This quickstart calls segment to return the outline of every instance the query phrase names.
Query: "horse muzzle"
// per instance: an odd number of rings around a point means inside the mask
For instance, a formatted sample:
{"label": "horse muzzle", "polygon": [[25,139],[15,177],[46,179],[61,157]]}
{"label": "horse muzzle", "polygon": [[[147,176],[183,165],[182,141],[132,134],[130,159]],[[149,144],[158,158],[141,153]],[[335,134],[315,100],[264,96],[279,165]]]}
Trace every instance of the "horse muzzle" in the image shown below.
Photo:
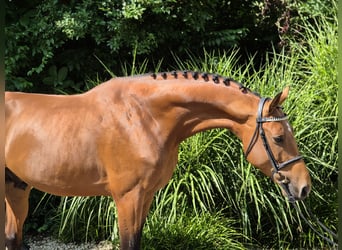
{"label": "horse muzzle", "polygon": [[309,194],[311,190],[311,184],[308,183],[300,184],[295,185],[287,176],[281,174],[281,172],[277,172],[274,177],[274,181],[281,187],[283,195],[288,198],[289,202],[294,202],[298,200],[302,200],[306,198]]}

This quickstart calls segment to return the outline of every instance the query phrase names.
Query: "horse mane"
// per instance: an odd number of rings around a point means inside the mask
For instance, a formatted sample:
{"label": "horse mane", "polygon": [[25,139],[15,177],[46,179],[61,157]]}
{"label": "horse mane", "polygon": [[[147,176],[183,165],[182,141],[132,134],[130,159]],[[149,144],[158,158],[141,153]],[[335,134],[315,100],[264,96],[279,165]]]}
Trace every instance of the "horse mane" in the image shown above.
{"label": "horse mane", "polygon": [[[206,82],[212,82],[216,84],[220,84],[221,83],[228,87],[232,85],[230,84],[235,84],[242,92],[243,93],[251,93],[259,97],[261,95],[255,92],[254,92],[250,89],[232,78],[219,75],[220,74],[212,73],[194,71],[184,70],[182,71],[172,71],[168,72],[152,73],[145,74],[142,76],[149,76],[156,80],[178,79],[190,79],[197,80],[202,79]],[[143,75],[137,75],[134,77],[138,77]]]}

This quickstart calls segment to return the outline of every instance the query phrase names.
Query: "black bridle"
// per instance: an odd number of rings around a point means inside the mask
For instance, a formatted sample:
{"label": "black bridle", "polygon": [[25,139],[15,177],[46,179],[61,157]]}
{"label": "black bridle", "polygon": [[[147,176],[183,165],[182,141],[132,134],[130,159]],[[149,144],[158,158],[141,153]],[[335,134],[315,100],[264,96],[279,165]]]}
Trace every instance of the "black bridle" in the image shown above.
{"label": "black bridle", "polygon": [[[262,117],[262,113],[265,102],[270,98],[261,98],[258,107],[256,122],[256,128],[253,135],[245,154],[246,159],[251,151],[258,138],[258,134],[260,136],[269,159],[273,167],[271,178],[273,180],[274,174],[279,172],[282,169],[288,165],[302,159],[302,156],[299,155],[287,161],[280,163],[276,160],[273,154],[269,144],[266,137],[262,124],[266,122],[277,122],[289,119],[286,115],[281,117]],[[290,202],[294,202],[295,200],[288,187],[288,182],[286,178],[284,181],[280,182],[280,184],[287,194]]]}

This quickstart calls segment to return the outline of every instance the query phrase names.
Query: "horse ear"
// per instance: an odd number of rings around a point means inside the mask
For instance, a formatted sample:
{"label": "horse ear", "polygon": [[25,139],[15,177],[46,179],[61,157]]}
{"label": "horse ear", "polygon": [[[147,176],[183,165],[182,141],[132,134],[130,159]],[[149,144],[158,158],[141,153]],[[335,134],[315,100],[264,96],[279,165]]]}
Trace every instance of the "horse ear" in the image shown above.
{"label": "horse ear", "polygon": [[269,107],[269,113],[270,113],[276,108],[282,104],[288,96],[289,91],[289,87],[287,85],[283,91],[279,93],[273,98]]}

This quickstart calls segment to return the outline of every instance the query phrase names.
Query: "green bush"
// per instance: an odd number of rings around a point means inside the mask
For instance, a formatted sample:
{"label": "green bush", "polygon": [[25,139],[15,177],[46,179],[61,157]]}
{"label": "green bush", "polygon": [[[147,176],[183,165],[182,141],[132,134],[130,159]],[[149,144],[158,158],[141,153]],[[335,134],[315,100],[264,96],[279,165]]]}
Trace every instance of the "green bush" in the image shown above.
{"label": "green bush", "polygon": [[[191,49],[193,53],[199,53],[203,47],[210,49],[226,49],[238,44],[247,48],[255,50],[270,47],[271,43],[279,41],[277,28],[275,24],[285,9],[285,4],[280,1],[273,1],[267,5],[267,10],[264,10],[264,0],[223,1],[183,1],[167,0],[97,1],[88,0],[78,1],[62,1],[49,0],[45,1],[18,2],[14,1],[6,2],[6,25],[5,29],[6,37],[6,89],[11,90],[48,92],[56,92],[60,90],[71,93],[85,90],[84,81],[87,77],[94,79],[96,75],[107,76],[101,65],[95,57],[99,58],[116,74],[122,74],[121,69],[122,62],[131,60],[132,54],[137,54],[139,63],[147,58],[151,61],[163,59],[168,64],[172,60],[171,51],[179,56],[184,56],[187,50]],[[55,72],[60,72],[60,76]]]}

